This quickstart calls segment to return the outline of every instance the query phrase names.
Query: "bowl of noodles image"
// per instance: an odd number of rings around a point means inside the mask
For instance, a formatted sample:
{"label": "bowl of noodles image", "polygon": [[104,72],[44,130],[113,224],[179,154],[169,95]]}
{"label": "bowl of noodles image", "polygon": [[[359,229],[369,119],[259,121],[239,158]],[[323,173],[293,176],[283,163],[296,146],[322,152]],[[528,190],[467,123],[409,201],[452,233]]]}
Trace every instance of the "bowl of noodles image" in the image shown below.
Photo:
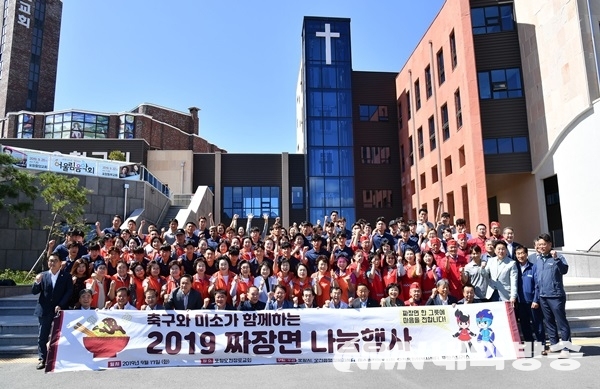
{"label": "bowl of noodles image", "polygon": [[91,330],[81,326],[75,328],[80,330],[83,327],[83,331],[87,336],[83,337],[83,344],[86,349],[93,354],[93,358],[113,358],[126,347],[129,341],[130,337],[126,335],[124,329],[112,318],[104,318],[100,324],[95,326]]}

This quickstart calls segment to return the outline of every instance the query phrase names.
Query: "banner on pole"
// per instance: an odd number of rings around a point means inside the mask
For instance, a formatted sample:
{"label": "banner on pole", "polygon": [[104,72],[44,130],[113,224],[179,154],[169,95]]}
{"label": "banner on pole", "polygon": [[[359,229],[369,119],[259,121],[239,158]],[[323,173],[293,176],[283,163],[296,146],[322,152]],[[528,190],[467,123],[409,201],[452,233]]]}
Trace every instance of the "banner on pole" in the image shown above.
{"label": "banner on pole", "polygon": [[309,363],[330,362],[342,364],[359,360],[391,362],[451,360],[465,359],[486,361],[514,359],[519,355],[515,345],[519,338],[512,308],[508,303],[497,302],[465,305],[353,309],[316,309],[244,312],[232,311],[134,311],[80,310],[64,311],[55,319],[46,370],[54,372],[119,368]]}

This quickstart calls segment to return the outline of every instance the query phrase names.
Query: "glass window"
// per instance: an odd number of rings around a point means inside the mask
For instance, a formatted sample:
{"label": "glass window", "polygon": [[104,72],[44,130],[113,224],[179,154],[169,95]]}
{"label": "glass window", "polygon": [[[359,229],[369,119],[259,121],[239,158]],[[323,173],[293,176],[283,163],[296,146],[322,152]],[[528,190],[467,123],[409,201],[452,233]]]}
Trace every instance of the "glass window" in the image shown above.
{"label": "glass window", "polygon": [[422,159],[424,156],[423,134],[423,132],[422,127],[420,127],[417,131],[418,139],[418,143],[419,159]]}
{"label": "glass window", "polygon": [[322,98],[322,93],[320,92],[310,91],[308,94],[308,116],[322,116],[323,105]]}
{"label": "glass window", "polygon": [[526,137],[514,137],[513,139],[512,137],[513,145],[513,150],[515,153],[528,152],[528,141]]}
{"label": "glass window", "polygon": [[337,87],[339,88],[343,88],[350,89],[351,87],[351,72],[347,71],[346,67],[341,66],[337,68]]}
{"label": "glass window", "polygon": [[304,207],[304,194],[303,187],[292,187],[291,192],[291,208],[294,209],[303,209]]}
{"label": "glass window", "polygon": [[455,92],[454,96],[455,100],[455,109],[457,125],[457,129],[461,128],[463,124],[462,115],[462,111],[461,102],[460,91],[458,88]]}
{"label": "glass window", "polygon": [[135,117],[132,115],[120,115],[120,121],[118,139],[131,139],[135,138]]}
{"label": "glass window", "polygon": [[440,49],[437,54],[437,61],[438,77],[439,85],[443,84],[445,81],[445,73],[444,64],[443,49]]}
{"label": "glass window", "polygon": [[323,124],[324,146],[337,146],[339,142],[338,141],[338,123],[337,119],[323,119]]}
{"label": "glass window", "polygon": [[337,96],[336,92],[323,92],[323,116],[334,117],[338,117],[337,102]]}
{"label": "glass window", "polygon": [[478,73],[478,77],[481,99],[492,99],[515,98],[522,97],[522,86],[520,72],[520,68],[512,68],[510,69],[499,69]]}
{"label": "glass window", "polygon": [[431,74],[431,69],[429,65],[425,68],[426,93],[426,97],[429,98],[431,97],[432,93]]}
{"label": "glass window", "polygon": [[513,152],[512,143],[512,139],[510,138],[500,138],[497,140],[498,144],[498,151],[500,154],[507,153],[511,153]]}
{"label": "glass window", "polygon": [[363,204],[364,208],[392,208],[392,190],[363,190]]}
{"label": "glass window", "polygon": [[407,112],[407,119],[410,120],[411,118],[412,113],[411,112],[411,104],[410,91],[407,91],[406,94]]}
{"label": "glass window", "polygon": [[325,178],[325,206],[331,208],[341,207],[340,178]]}
{"label": "glass window", "polygon": [[415,96],[415,104],[416,110],[419,110],[421,106],[420,91],[420,83],[418,79],[417,79],[414,84],[414,86],[415,92],[414,90]]}
{"label": "glass window", "polygon": [[354,176],[353,166],[354,168],[353,159],[353,155],[354,151],[352,147],[346,147],[342,148],[339,148],[339,176]]}
{"label": "glass window", "polygon": [[336,88],[336,68],[332,66],[326,66],[322,67],[322,88]]}
{"label": "glass window", "polygon": [[309,177],[309,197],[311,209],[313,207],[324,207],[325,201],[325,191],[324,178],[320,177]]}
{"label": "glass window", "polygon": [[[348,118],[352,117],[352,102],[351,93],[347,91],[339,91],[339,89],[337,93],[338,101],[338,116]],[[381,122],[381,117],[380,120]]]}
{"label": "glass window", "polygon": [[472,22],[473,34],[482,34],[499,32],[504,31],[510,31],[514,30],[513,4],[507,4],[509,5],[491,6],[471,9],[471,20]]}
{"label": "glass window", "polygon": [[491,94],[489,77],[489,73],[487,72],[479,72],[478,75],[479,91],[480,99],[489,99],[491,98]]}
{"label": "glass window", "polygon": [[324,141],[324,136],[322,124],[322,119],[308,119],[307,126],[307,133],[308,141],[309,145],[314,146],[322,146]]}
{"label": "glass window", "polygon": [[339,146],[353,146],[353,139],[352,124],[351,120],[342,119],[338,120],[339,142]]}
{"label": "glass window", "polygon": [[313,88],[321,88],[321,76],[320,67],[316,66],[311,66],[307,68],[308,87]]}
{"label": "glass window", "polygon": [[257,215],[269,214],[270,217],[278,217],[280,213],[279,210],[279,187],[223,187],[223,213],[229,217],[237,214],[243,217],[250,213]]}
{"label": "glass window", "polygon": [[496,139],[485,139],[484,138],[483,143],[484,154],[496,154],[498,153],[498,149]]}
{"label": "glass window", "polygon": [[19,114],[17,122],[17,138],[21,138],[28,139],[33,138],[34,132],[34,121],[35,117],[31,114]]}
{"label": "glass window", "polygon": [[[354,178],[350,177],[340,178],[341,198],[341,206],[344,207],[355,207],[354,198]],[[354,215],[354,210],[351,208],[346,209],[342,208],[340,214],[348,219],[349,211],[352,211],[351,215],[352,219],[349,220],[355,220]]]}
{"label": "glass window", "polygon": [[452,63],[452,67],[453,69],[456,67],[457,63],[456,42],[456,40],[454,31],[453,29],[449,37]]}
{"label": "glass window", "polygon": [[388,113],[387,106],[367,105],[359,105],[359,113],[361,121],[388,121]]}
{"label": "glass window", "polygon": [[52,119],[46,117],[46,123],[55,123],[53,128],[46,127],[45,137],[54,138],[74,138],[78,139],[85,138],[107,138],[108,134],[108,130],[109,116],[72,112],[54,115]]}
{"label": "glass window", "polygon": [[447,104],[443,104],[440,110],[442,124],[443,140],[445,140],[449,139],[450,135],[449,123],[448,110]]}
{"label": "glass window", "polygon": [[436,146],[436,142],[435,125],[434,118],[432,115],[428,120],[429,133],[430,147],[430,151],[431,151],[435,150]]}

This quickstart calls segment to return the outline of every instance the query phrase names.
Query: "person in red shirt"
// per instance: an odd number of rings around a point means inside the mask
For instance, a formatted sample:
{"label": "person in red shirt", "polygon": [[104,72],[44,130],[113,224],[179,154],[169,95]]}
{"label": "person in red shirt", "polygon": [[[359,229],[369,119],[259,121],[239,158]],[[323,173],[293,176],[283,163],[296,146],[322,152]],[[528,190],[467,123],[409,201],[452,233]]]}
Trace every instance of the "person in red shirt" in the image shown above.
{"label": "person in red shirt", "polygon": [[437,265],[437,263],[431,251],[427,251],[422,254],[421,265],[423,272],[421,284],[422,297],[425,302],[431,295],[434,288],[435,290],[437,281],[442,278],[442,273],[441,269]]}
{"label": "person in red shirt", "polygon": [[404,254],[403,266],[405,271],[401,278],[401,296],[410,296],[410,289],[411,285],[415,282],[420,283],[422,279],[423,270],[419,261],[417,261],[415,252],[410,248],[406,248]]}
{"label": "person in red shirt", "polygon": [[385,297],[385,288],[382,275],[380,271],[381,264],[381,260],[379,254],[370,254],[369,259],[371,264],[371,268],[367,272],[367,277],[369,281],[369,292],[373,300],[378,302]]}
{"label": "person in red shirt", "polygon": [[414,282],[410,287],[410,298],[404,302],[405,307],[406,306],[424,306],[427,300],[423,298],[421,287],[418,282]]}
{"label": "person in red shirt", "polygon": [[485,243],[487,239],[487,228],[485,224],[479,223],[476,228],[476,232],[477,236],[469,240],[468,241],[468,245],[471,247],[475,245],[477,245],[481,248],[482,252],[486,252]]}
{"label": "person in red shirt", "polygon": [[449,293],[458,300],[462,297],[462,289],[461,274],[465,265],[468,263],[465,257],[457,255],[457,246],[455,241],[452,240],[448,242],[448,252],[444,258],[438,261],[440,267],[442,271],[442,278],[448,279],[449,285]]}
{"label": "person in red shirt", "polygon": [[501,227],[499,222],[493,220],[490,224],[490,237],[495,240],[502,240],[504,239],[502,233]]}
{"label": "person in red shirt", "polygon": [[192,279],[192,287],[200,293],[202,298],[203,299],[209,296],[208,290],[210,285],[210,279],[206,272],[206,263],[201,259],[197,259],[194,264],[196,271]]}

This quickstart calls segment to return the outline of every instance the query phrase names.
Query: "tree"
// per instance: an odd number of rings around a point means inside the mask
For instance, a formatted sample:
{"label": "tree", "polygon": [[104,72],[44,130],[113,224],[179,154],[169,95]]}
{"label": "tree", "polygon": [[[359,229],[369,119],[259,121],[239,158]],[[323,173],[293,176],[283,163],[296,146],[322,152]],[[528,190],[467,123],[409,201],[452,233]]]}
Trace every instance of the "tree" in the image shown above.
{"label": "tree", "polygon": [[124,153],[122,151],[118,150],[114,150],[109,153],[107,158],[110,160],[118,161],[122,161],[124,162],[126,161],[126,157]]}
{"label": "tree", "polygon": [[7,210],[11,215],[18,216],[17,224],[22,225],[30,224],[32,220],[26,216],[27,212],[32,209],[34,199],[38,196],[39,190],[35,184],[35,175],[23,169],[18,168],[14,165],[19,161],[10,155],[4,153],[0,153],[0,210]]}
{"label": "tree", "polygon": [[[62,236],[63,232],[60,226],[66,223],[69,227],[85,231],[86,227],[83,218],[85,205],[89,203],[87,196],[93,191],[79,186],[79,179],[76,177],[69,178],[64,175],[51,172],[45,172],[38,175],[41,188],[39,194],[50,207],[52,218],[51,224],[44,226],[44,230],[48,230],[46,249],[53,236]],[[29,273],[33,272],[46,253],[45,249],[33,266]],[[42,269],[44,265],[42,261]]]}

